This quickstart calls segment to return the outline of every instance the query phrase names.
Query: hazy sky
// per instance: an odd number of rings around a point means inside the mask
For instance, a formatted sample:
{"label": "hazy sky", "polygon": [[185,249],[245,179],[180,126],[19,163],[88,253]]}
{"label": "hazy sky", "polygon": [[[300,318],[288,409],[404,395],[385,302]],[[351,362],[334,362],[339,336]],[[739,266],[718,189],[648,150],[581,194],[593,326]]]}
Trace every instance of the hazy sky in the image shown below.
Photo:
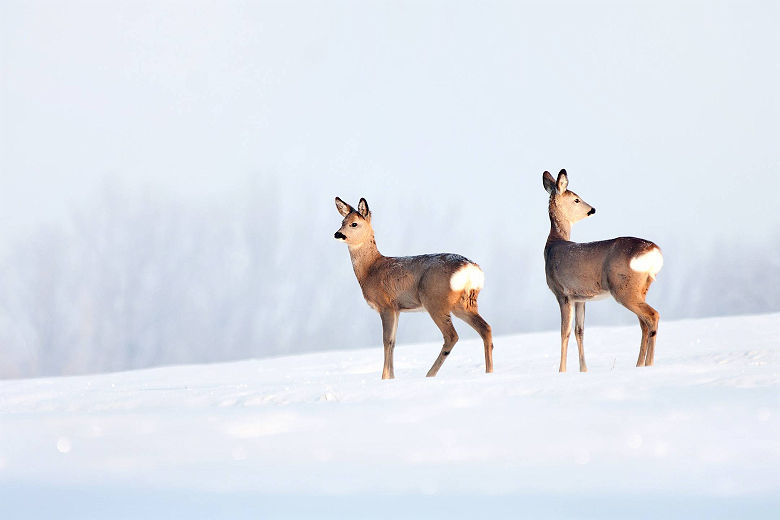
{"label": "hazy sky", "polygon": [[330,206],[335,193],[351,201],[362,195],[377,203],[412,196],[439,206],[458,203],[487,218],[487,230],[508,224],[521,228],[547,204],[539,177],[543,170],[569,169],[572,187],[607,216],[582,229],[580,240],[630,231],[652,235],[673,225],[704,236],[761,235],[780,224],[773,184],[780,179],[780,47],[778,1],[641,2],[376,2],[30,1],[0,1],[1,60],[0,113],[0,244],[23,235],[37,223],[58,218],[88,198],[104,179],[118,178],[196,200],[228,197],[250,183],[282,179],[291,196],[304,192]]}
{"label": "hazy sky", "polygon": [[[364,303],[344,246],[332,239],[341,219],[332,202],[336,194],[354,205],[362,195],[369,199],[379,250],[389,256],[456,251],[480,263],[487,276],[479,307],[497,335],[558,327],[559,309],[545,284],[542,250],[550,226],[541,171],[568,169],[571,188],[599,212],[573,229],[574,240],[585,241],[628,235],[651,239],[662,247],[666,264],[647,300],[667,319],[779,310],[778,301],[766,288],[777,285],[780,215],[775,188],[780,173],[780,1],[632,2],[274,1],[0,1],[0,339],[6,374],[66,373],[135,367],[164,362],[191,362],[380,344],[379,319]],[[398,344],[439,339],[439,332],[424,314],[402,318]],[[616,303],[602,302],[588,307],[588,325],[636,323],[635,317]],[[461,338],[474,335],[460,326]]]}

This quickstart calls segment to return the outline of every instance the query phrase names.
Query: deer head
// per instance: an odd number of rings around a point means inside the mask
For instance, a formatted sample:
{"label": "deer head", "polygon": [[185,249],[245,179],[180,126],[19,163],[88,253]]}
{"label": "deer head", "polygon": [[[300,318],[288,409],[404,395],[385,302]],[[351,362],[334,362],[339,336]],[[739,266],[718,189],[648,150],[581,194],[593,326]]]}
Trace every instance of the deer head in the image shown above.
{"label": "deer head", "polygon": [[550,173],[546,170],[543,174],[543,183],[545,190],[550,194],[550,213],[556,217],[569,223],[570,224],[581,220],[595,213],[595,209],[583,200],[575,193],[567,189],[568,183],[568,177],[565,169],[562,169],[559,173],[557,180],[554,180]]}
{"label": "deer head", "polygon": [[344,217],[341,227],[334,235],[335,239],[345,242],[351,247],[359,247],[364,243],[372,240],[374,235],[371,223],[371,214],[366,200],[361,197],[357,210],[336,196],[335,201],[338,212]]}

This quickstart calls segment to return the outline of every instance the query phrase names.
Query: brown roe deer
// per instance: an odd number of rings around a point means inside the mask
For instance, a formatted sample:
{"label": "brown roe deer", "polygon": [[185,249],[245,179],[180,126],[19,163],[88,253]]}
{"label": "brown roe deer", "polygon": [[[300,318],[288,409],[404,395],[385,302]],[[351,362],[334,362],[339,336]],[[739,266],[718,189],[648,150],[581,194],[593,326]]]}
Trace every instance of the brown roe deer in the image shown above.
{"label": "brown roe deer", "polygon": [[544,251],[547,284],[559,303],[561,316],[561,347],[560,372],[566,372],[567,348],[572,326],[572,317],[576,319],[575,334],[578,346],[580,372],[587,371],[584,354],[583,338],[584,332],[585,302],[610,296],[638,316],[642,334],[637,366],[652,366],[659,316],[658,312],[645,302],[646,293],[663,265],[663,259],[660,248],[652,242],[635,237],[622,237],[609,240],[586,243],[570,242],[572,224],[595,213],[596,209],[586,203],[574,192],[567,190],[568,178],[565,170],[561,170],[556,181],[547,170],[543,174],[543,186],[549,194],[549,213],[551,227]]}
{"label": "brown roe deer", "polygon": [[400,312],[411,311],[427,311],[444,336],[444,347],[428,372],[427,377],[435,376],[457,341],[458,336],[452,323],[452,314],[463,320],[476,330],[483,340],[484,346],[486,373],[493,372],[492,352],[492,335],[490,326],[477,312],[477,298],[484,282],[484,274],[477,264],[460,255],[444,253],[405,257],[385,257],[378,251],[371,222],[371,213],[365,199],[361,197],[357,210],[336,196],[335,201],[339,213],[344,217],[340,228],[333,237],[347,244],[355,274],[365,299],[369,305],[380,314],[383,329],[384,361],[382,379],[394,378],[393,355],[397,327]]}

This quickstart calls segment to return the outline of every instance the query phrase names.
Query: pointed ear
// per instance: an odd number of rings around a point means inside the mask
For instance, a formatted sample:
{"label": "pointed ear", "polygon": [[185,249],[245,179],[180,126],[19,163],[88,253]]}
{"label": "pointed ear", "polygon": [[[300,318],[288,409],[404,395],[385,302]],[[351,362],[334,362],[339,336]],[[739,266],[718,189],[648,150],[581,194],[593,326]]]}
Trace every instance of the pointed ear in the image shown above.
{"label": "pointed ear", "polygon": [[544,171],[543,176],[543,184],[544,188],[551,196],[556,188],[556,184],[555,181],[549,171]]}
{"label": "pointed ear", "polygon": [[366,219],[370,219],[371,214],[366,200],[365,198],[361,198],[359,202],[358,209],[358,213]]}
{"label": "pointed ear", "polygon": [[559,193],[563,193],[566,191],[568,184],[568,178],[566,170],[562,169],[559,173],[556,184],[557,189]]}
{"label": "pointed ear", "polygon": [[351,212],[355,210],[348,204],[338,197],[335,198],[335,202],[338,212],[345,217]]}

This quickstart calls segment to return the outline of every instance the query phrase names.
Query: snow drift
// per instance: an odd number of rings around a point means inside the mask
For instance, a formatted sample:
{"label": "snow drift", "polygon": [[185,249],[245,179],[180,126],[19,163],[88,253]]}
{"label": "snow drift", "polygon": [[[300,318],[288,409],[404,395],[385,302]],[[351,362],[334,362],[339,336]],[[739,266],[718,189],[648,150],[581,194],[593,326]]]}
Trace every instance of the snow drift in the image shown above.
{"label": "snow drift", "polygon": [[557,374],[558,332],[495,338],[495,374],[485,375],[479,340],[461,340],[436,379],[425,379],[425,371],[440,349],[438,344],[400,345],[396,350],[396,380],[381,381],[381,348],[341,351],[213,365],[171,367],[103,375],[0,382],[0,508],[5,518],[87,517],[282,517],[311,516],[335,518],[377,516],[473,517],[477,513],[506,517],[646,517],[771,517],[780,503],[780,346],[777,342],[780,314],[661,323],[655,368],[634,368],[640,335],[637,327],[589,328],[585,340],[590,372]]}

